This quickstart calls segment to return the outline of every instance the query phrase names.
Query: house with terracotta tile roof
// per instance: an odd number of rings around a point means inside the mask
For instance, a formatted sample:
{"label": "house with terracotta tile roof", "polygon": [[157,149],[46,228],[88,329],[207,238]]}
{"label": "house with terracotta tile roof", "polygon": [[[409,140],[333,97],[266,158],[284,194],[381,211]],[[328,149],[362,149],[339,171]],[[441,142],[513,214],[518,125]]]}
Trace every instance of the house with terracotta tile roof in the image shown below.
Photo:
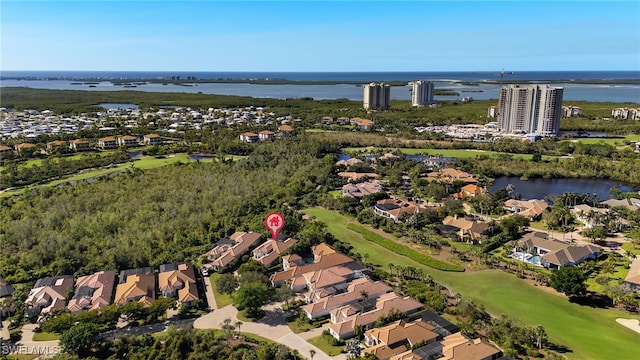
{"label": "house with terracotta tile roof", "polygon": [[504,209],[512,215],[519,215],[530,219],[531,220],[539,219],[549,206],[545,200],[534,199],[525,201],[521,200],[509,199],[504,202]]}
{"label": "house with terracotta tile roof", "polygon": [[159,135],[154,133],[150,133],[143,136],[143,143],[147,145],[160,145],[162,142],[162,137]]}
{"label": "house with terracotta tile roof", "polygon": [[11,152],[12,150],[12,148],[8,146],[4,145],[0,145],[0,153],[4,153]]}
{"label": "house with terracotta tile roof", "polygon": [[361,160],[357,158],[348,158],[350,159],[345,159],[337,161],[335,164],[337,166],[350,166],[363,163],[363,160]]}
{"label": "house with terracotta tile roof", "polygon": [[116,138],[112,136],[107,136],[109,137],[105,137],[98,139],[98,147],[102,149],[113,149],[117,147],[118,146]]}
{"label": "house with terracotta tile roof", "polygon": [[347,184],[342,187],[342,196],[346,197],[361,198],[368,195],[384,192],[382,183],[378,180],[373,180],[356,184],[351,183]]}
{"label": "house with terracotta tile roof", "polygon": [[55,277],[42,278],[36,281],[35,285],[31,290],[25,302],[27,315],[31,317],[58,309],[63,309],[66,304],[67,297],[73,288],[73,276],[59,276]]}
{"label": "house with terracotta tile roof", "polygon": [[238,259],[259,243],[262,235],[260,233],[250,232],[237,232],[227,237],[220,240],[215,245],[206,255],[209,262],[203,266],[217,270],[218,270],[228,265],[232,262]]}
{"label": "house with terracotta tile roof", "polygon": [[62,147],[66,145],[66,142],[61,140],[53,140],[55,141],[48,142],[46,146],[47,147],[47,151],[52,151],[58,148]]}
{"label": "house with terracotta tile roof", "polygon": [[129,147],[138,145],[138,141],[137,137],[129,135],[123,135],[125,136],[120,136],[117,138],[117,142],[118,146],[120,146]]}
{"label": "house with terracotta tile roof", "polygon": [[420,344],[425,345],[436,342],[439,339],[440,335],[434,331],[436,327],[420,319],[411,322],[407,322],[404,320],[399,320],[381,328],[376,328],[368,330],[364,333],[365,343],[368,347],[363,352],[374,355],[378,359],[386,359],[404,352],[408,349]]}
{"label": "house with terracotta tile roof", "polygon": [[258,141],[260,139],[259,138],[258,134],[251,132],[247,132],[240,134],[239,139],[240,137],[240,141],[248,143],[254,143]]}
{"label": "house with terracotta tile roof", "polygon": [[286,271],[294,267],[304,265],[305,263],[304,259],[300,256],[296,254],[292,254],[290,255],[286,255],[282,257],[282,260],[283,270]]}
{"label": "house with terracotta tile roof", "polygon": [[72,312],[78,312],[82,310],[90,310],[99,309],[110,304],[114,289],[116,272],[114,271],[102,271],[89,275],[80,277],[76,281],[75,289],[75,294],[66,307]]}
{"label": "house with terracotta tile roof", "polygon": [[332,116],[322,116],[320,120],[322,124],[328,125],[333,123],[333,119],[334,120]]}
{"label": "house with terracotta tile roof", "polygon": [[280,133],[281,136],[290,136],[294,134],[295,134],[295,130],[289,125],[281,125],[278,129]]}
{"label": "house with terracotta tile roof", "polygon": [[375,173],[366,173],[346,172],[340,172],[339,171],[338,176],[351,182],[354,182],[365,181],[369,179],[376,179],[380,176],[379,175]]}
{"label": "house with terracotta tile roof", "polygon": [[471,241],[480,243],[483,237],[489,233],[490,226],[486,223],[473,220],[469,220],[464,217],[447,216],[443,221],[443,226],[438,227],[438,230],[442,233],[455,232],[458,241],[462,241],[466,239]]}
{"label": "house with terracotta tile roof", "polygon": [[429,181],[435,181],[443,183],[452,183],[456,181],[460,181],[469,184],[474,184],[478,182],[473,176],[474,175],[452,168],[444,168],[438,171],[429,173],[423,178]]}
{"label": "house with terracotta tile roof", "polygon": [[485,342],[480,339],[470,339],[459,332],[445,337],[442,341],[442,356],[437,360],[494,360],[502,357],[502,352],[498,349]]}
{"label": "house with terracotta tile roof", "polygon": [[160,264],[158,278],[158,286],[163,296],[176,298],[179,304],[193,304],[200,299],[197,287],[194,267],[191,263],[183,262],[185,263]]}
{"label": "house with terracotta tile roof", "polygon": [[16,145],[15,144],[15,149],[18,153],[22,153],[22,152],[31,150],[35,148],[36,147],[34,144],[30,143],[21,143]]}
{"label": "house with terracotta tile roof", "polygon": [[330,312],[331,322],[329,329],[330,334],[338,340],[347,339],[354,336],[354,332],[355,326],[362,326],[365,330],[371,328],[377,319],[383,316],[386,316],[393,311],[397,311],[405,315],[413,313],[424,307],[421,303],[410,297],[403,297],[393,293],[389,293],[376,298],[373,307],[369,301],[365,301],[340,307]]}
{"label": "house with terracotta tile roof", "polygon": [[455,199],[465,199],[476,196],[481,195],[485,193],[484,189],[474,184],[467,184],[461,188],[460,192],[452,194]]}
{"label": "house with terracotta tile roof", "polygon": [[263,130],[258,132],[258,136],[259,140],[263,141],[268,140],[274,140],[276,137],[274,132],[267,130]]}
{"label": "house with terracotta tile roof", "polygon": [[380,281],[373,282],[368,277],[364,277],[355,279],[347,284],[346,290],[336,287],[324,287],[318,290],[311,290],[304,294],[305,299],[308,303],[300,308],[311,321],[329,315],[330,311],[348,304],[357,302],[363,299],[363,293],[367,293],[367,299],[376,299],[380,296],[393,291],[391,287]]}
{"label": "house with terracotta tile roof", "polygon": [[283,241],[271,239],[260,245],[252,251],[253,258],[262,264],[266,267],[271,266],[285,250],[296,244],[298,240],[290,237]]}
{"label": "house with terracotta tile roof", "polygon": [[381,216],[390,218],[397,222],[405,215],[410,215],[419,213],[425,206],[426,202],[419,200],[391,198],[387,199],[383,199],[378,201],[374,207],[375,213]]}
{"label": "house with terracotta tile roof", "polygon": [[77,152],[82,151],[86,151],[90,150],[90,142],[84,139],[76,139],[71,141],[70,142],[69,146],[71,150],[73,150]]}
{"label": "house with terracotta tile roof", "polygon": [[640,258],[637,257],[631,264],[627,275],[624,280],[623,285],[627,288],[640,294]]}
{"label": "house with terracotta tile roof", "polygon": [[[337,251],[325,243],[322,243],[312,248],[314,258],[312,263],[306,263],[303,259],[298,256],[293,261],[291,257],[283,257],[283,268],[284,270],[271,275],[270,280],[273,286],[277,286],[288,280],[293,291],[303,291],[312,281],[314,289],[318,287],[318,281],[321,280],[323,284],[330,282],[328,279],[336,280],[337,278],[342,277],[348,280],[361,276],[366,269],[351,258]],[[334,268],[339,266],[343,269],[335,269],[325,274],[319,270]]]}
{"label": "house with terracotta tile roof", "polygon": [[119,283],[116,289],[116,294],[113,303],[121,305],[134,301],[139,302],[146,308],[150,307],[155,299],[156,286],[155,273],[154,269],[150,267],[126,270],[121,271],[119,278]]}
{"label": "house with terracotta tile roof", "polygon": [[373,129],[374,125],[374,121],[373,121],[369,119],[365,119],[357,117],[355,117],[350,119],[350,124],[355,125],[358,130],[367,131],[369,131]]}

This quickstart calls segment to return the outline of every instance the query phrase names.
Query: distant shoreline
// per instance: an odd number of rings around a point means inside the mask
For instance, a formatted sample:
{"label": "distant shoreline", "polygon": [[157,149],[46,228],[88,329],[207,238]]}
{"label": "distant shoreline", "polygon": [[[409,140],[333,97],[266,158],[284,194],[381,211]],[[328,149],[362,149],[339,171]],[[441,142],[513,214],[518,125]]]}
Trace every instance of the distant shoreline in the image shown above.
{"label": "distant shoreline", "polygon": [[[189,86],[189,84],[212,83],[252,84],[269,85],[361,85],[373,82],[381,82],[378,80],[359,81],[347,80],[292,80],[281,78],[276,79],[266,78],[227,78],[205,79],[186,79],[182,80],[170,79],[144,78],[122,78],[114,79],[97,77],[77,78],[79,77],[55,76],[51,77],[1,76],[0,80],[39,81],[73,81],[72,85],[94,84],[97,82],[110,82],[115,85],[120,86],[125,86],[133,84],[140,85],[148,83]],[[472,81],[464,80],[430,80],[436,82],[445,82],[456,83],[468,86],[477,86],[481,84],[538,84],[542,83],[549,84],[592,84],[596,85],[635,84],[640,84],[640,79],[578,79],[530,80],[505,78],[504,80],[494,80]],[[392,86],[404,86],[409,84],[409,81],[403,80],[387,80],[383,82]]]}

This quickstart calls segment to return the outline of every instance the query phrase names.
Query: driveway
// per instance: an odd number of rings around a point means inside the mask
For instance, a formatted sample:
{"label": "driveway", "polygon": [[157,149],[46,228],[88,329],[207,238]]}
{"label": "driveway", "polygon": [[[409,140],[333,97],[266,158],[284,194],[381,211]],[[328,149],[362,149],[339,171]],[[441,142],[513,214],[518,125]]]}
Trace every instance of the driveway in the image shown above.
{"label": "driveway", "polygon": [[7,349],[3,348],[1,352],[9,352],[13,354],[40,354],[46,357],[54,355],[61,352],[58,340],[50,341],[33,341],[34,329],[38,326],[34,324],[27,324],[22,327],[22,336],[21,340],[10,346]]}
{"label": "driveway", "polygon": [[[278,303],[273,305],[268,305],[263,308],[266,313],[265,317],[255,322],[243,323],[240,328],[240,331],[258,335],[297,350],[303,357],[310,358],[309,354],[311,349],[315,350],[316,354],[313,360],[345,360],[347,355],[343,354],[334,357],[330,357],[321,350],[307,342],[304,338],[292,332],[290,328],[286,325],[285,315]],[[194,328],[199,329],[220,329],[225,319],[231,319],[232,326],[238,321],[237,316],[238,311],[233,306],[229,305],[197,319],[194,324]]]}
{"label": "driveway", "polygon": [[205,293],[209,309],[212,310],[217,309],[217,305],[213,294],[213,290],[209,275],[208,276],[203,277],[205,288]]}

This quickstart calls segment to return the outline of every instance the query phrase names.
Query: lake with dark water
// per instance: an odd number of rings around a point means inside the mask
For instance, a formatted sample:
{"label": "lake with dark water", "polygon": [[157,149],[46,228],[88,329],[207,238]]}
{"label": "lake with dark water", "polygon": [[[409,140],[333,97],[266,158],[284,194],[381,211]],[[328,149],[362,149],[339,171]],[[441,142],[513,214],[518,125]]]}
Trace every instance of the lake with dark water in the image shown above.
{"label": "lake with dark water", "polygon": [[610,191],[611,187],[618,186],[622,192],[640,191],[640,185],[633,185],[611,180],[589,179],[543,179],[539,178],[526,180],[522,180],[518,177],[497,177],[490,188],[490,192],[494,192],[499,189],[505,188],[510,184],[515,186],[515,193],[520,194],[523,200],[534,199],[543,199],[547,196],[561,195],[566,192],[596,194],[598,200],[606,200],[611,198]]}

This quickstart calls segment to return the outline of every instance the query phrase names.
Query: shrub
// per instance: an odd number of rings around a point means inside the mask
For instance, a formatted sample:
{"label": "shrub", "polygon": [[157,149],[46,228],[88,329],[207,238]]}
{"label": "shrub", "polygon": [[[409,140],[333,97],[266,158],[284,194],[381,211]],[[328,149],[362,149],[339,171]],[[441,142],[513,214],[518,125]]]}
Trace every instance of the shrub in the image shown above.
{"label": "shrub", "polygon": [[440,261],[429,256],[418,252],[410,248],[394,242],[383,237],[360,226],[353,224],[348,224],[347,228],[362,235],[365,240],[373,242],[385,248],[398,254],[403,255],[415,261],[438,270],[460,272],[464,271],[464,267],[458,265],[450,264]]}

